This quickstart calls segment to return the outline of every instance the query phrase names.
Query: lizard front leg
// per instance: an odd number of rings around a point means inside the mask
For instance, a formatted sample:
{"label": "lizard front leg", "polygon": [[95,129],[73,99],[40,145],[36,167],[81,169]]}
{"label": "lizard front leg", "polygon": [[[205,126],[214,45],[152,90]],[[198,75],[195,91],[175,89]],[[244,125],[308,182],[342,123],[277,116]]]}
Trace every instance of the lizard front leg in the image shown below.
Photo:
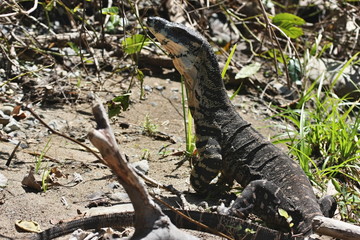
{"label": "lizard front leg", "polygon": [[296,227],[303,219],[302,213],[298,211],[292,200],[286,197],[281,189],[276,185],[270,181],[264,180],[253,180],[244,189],[240,196],[236,200],[229,210],[231,214],[243,217],[248,215],[249,213],[253,213],[265,221],[268,227],[284,231],[289,231],[290,229],[288,220],[279,214],[279,209],[285,210],[292,219],[291,221]]}
{"label": "lizard front leg", "polygon": [[216,178],[222,170],[222,163],[221,148],[217,140],[211,137],[203,137],[197,139],[197,150],[199,154],[199,159],[194,162],[190,178],[190,182],[193,188],[196,192],[204,194],[205,193],[209,193],[213,190],[213,186],[214,185],[210,184],[212,180]]}

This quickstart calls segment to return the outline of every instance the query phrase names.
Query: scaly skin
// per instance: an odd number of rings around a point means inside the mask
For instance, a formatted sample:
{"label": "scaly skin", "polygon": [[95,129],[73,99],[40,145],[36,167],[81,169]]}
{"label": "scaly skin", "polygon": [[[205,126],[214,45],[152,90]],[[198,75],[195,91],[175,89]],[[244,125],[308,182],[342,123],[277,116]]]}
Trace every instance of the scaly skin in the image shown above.
{"label": "scaly skin", "polygon": [[176,68],[185,78],[185,84],[188,91],[188,104],[194,119],[197,140],[196,144],[200,158],[194,165],[190,179],[192,187],[199,193],[211,191],[210,182],[221,173],[226,179],[235,180],[245,188],[242,194],[236,202],[232,211],[238,211],[246,215],[251,211],[263,219],[269,226],[279,229],[290,229],[284,218],[279,216],[278,207],[286,210],[293,219],[294,226],[291,230],[296,234],[309,235],[312,229],[311,224],[313,217],[322,214],[311,185],[305,174],[298,164],[272,144],[264,139],[252,126],[241,118],[228,98],[220,72],[217,60],[208,42],[197,32],[182,25],[173,23],[158,17],[152,17],[148,19],[149,29],[170,55]]}
{"label": "scaly skin", "polygon": [[[288,235],[266,228],[246,222],[243,220],[229,216],[223,216],[211,213],[192,211],[180,211],[184,214],[198,221],[200,221],[212,229],[225,234],[235,239],[260,240],[266,239],[269,240],[284,240],[291,239]],[[92,216],[90,217],[79,219],[68,222],[61,223],[38,234],[31,238],[31,240],[48,240],[68,234],[80,228],[84,230],[91,229],[98,229],[107,227],[111,227],[117,229],[133,226],[134,220],[134,212],[123,212],[121,213],[116,213]],[[172,210],[163,210],[163,211],[177,227],[182,228],[209,232],[208,230],[203,228],[197,224],[189,221],[185,219]]]}

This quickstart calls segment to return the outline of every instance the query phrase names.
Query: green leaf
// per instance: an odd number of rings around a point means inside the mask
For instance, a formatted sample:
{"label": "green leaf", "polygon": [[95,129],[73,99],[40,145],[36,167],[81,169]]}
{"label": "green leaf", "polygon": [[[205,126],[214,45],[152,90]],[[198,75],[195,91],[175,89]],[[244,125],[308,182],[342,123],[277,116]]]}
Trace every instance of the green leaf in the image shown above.
{"label": "green leaf", "polygon": [[294,39],[299,37],[303,35],[303,30],[300,28],[295,26],[300,26],[304,24],[305,24],[305,20],[295,15],[288,13],[281,13],[276,15],[272,18],[272,23],[279,27],[287,36]]}
{"label": "green leaf", "polygon": [[289,60],[288,67],[289,74],[290,78],[293,82],[297,82],[300,81],[302,76],[300,63],[298,59],[295,59],[293,58]]}
{"label": "green leaf", "polygon": [[136,76],[139,81],[143,82],[145,76],[143,72],[141,70],[137,69]]}
{"label": "green leaf", "polygon": [[118,15],[119,11],[118,7],[112,7],[108,8],[103,8],[102,10],[102,14],[107,15]]}
{"label": "green leaf", "polygon": [[124,47],[124,51],[129,54],[132,54],[138,52],[142,49],[142,47],[148,44],[147,40],[149,39],[145,36],[141,34],[137,34],[135,35],[131,35],[133,36],[129,37],[122,41],[122,46]]}
{"label": "green leaf", "polygon": [[130,94],[128,93],[125,94],[114,98],[112,100],[107,103],[108,107],[108,112],[109,118],[110,118],[117,115],[122,111],[126,111],[128,109],[129,105]]}
{"label": "green leaf", "polygon": [[340,193],[341,193],[341,187],[338,181],[333,178],[331,178],[331,181],[336,190]]}
{"label": "green leaf", "polygon": [[278,211],[279,215],[287,219],[289,216],[288,214],[284,209],[278,208]]}
{"label": "green leaf", "polygon": [[275,15],[272,20],[272,23],[278,26],[282,26],[286,24],[297,25],[301,26],[301,25],[305,24],[305,20],[300,17],[297,16],[289,13],[281,13],[276,15]]}
{"label": "green leaf", "polygon": [[292,222],[293,219],[292,218],[284,209],[278,208],[278,212],[280,216],[284,217],[291,228],[294,224]]}
{"label": "green leaf", "polygon": [[258,72],[261,66],[261,64],[257,62],[254,63],[246,66],[245,66],[236,74],[235,79],[238,79],[245,78],[249,77],[253,75],[257,72]]}
{"label": "green leaf", "polygon": [[303,35],[303,30],[300,28],[296,27],[292,27],[286,28],[280,27],[281,30],[289,37],[293,39],[295,39]]}

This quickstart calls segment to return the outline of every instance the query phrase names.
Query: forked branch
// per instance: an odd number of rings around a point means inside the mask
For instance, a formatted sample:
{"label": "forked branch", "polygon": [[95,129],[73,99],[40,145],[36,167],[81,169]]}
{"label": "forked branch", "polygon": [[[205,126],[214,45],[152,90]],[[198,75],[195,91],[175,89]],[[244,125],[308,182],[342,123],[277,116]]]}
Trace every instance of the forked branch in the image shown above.
{"label": "forked branch", "polygon": [[146,240],[165,239],[175,240],[178,239],[197,239],[197,238],[179,230],[161,210],[159,206],[151,199],[146,189],[139,178],[125,160],[118,147],[105,110],[102,104],[97,102],[93,107],[93,112],[97,125],[97,129],[90,132],[88,136],[93,145],[99,150],[106,163],[117,176],[119,181],[123,186],[132,202],[135,212],[135,232],[131,239],[148,239]]}

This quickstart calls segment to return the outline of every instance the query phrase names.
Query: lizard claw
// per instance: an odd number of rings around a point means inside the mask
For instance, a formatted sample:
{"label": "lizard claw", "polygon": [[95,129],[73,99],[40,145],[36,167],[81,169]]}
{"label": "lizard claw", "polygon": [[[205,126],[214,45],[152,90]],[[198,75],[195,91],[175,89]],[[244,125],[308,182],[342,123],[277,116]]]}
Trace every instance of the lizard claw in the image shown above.
{"label": "lizard claw", "polygon": [[247,213],[249,209],[251,209],[252,206],[249,206],[245,208],[235,208],[234,205],[234,201],[232,201],[229,207],[226,207],[222,202],[216,209],[219,214],[226,215],[235,216],[244,219],[246,218],[248,214]]}

